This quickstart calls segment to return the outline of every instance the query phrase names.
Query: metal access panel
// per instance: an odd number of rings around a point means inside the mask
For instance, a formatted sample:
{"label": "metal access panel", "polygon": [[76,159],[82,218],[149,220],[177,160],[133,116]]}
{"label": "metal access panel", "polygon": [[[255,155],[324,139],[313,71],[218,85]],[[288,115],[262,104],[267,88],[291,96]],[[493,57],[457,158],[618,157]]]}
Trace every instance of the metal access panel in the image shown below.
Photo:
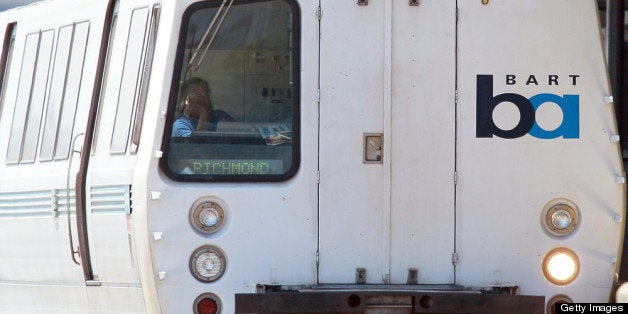
{"label": "metal access panel", "polygon": [[417,283],[425,284],[454,283],[452,259],[454,248],[455,97],[455,27],[456,1],[420,1],[420,6],[410,6],[408,2],[392,0],[392,7],[392,70],[392,100],[391,147],[391,275],[391,283],[406,283],[410,269],[418,269]]}
{"label": "metal access panel", "polygon": [[363,282],[369,284],[395,283],[404,285],[411,276],[420,284],[453,283],[454,216],[455,106],[455,1],[426,1],[417,6],[405,1],[373,1],[360,5],[353,1],[323,0],[320,37],[321,51],[320,139],[319,234],[319,283],[348,283]]}
{"label": "metal access panel", "polygon": [[319,281],[331,283],[351,283],[355,281],[357,268],[366,268],[367,282],[381,282],[383,271],[383,253],[382,220],[384,196],[383,191],[384,164],[363,163],[364,133],[383,133],[383,56],[384,51],[383,30],[384,18],[383,13],[384,1],[371,1],[367,6],[359,6],[353,1],[322,0],[321,4],[323,15],[321,22],[321,66],[320,141],[320,186],[319,203],[320,217],[319,256],[320,260]]}

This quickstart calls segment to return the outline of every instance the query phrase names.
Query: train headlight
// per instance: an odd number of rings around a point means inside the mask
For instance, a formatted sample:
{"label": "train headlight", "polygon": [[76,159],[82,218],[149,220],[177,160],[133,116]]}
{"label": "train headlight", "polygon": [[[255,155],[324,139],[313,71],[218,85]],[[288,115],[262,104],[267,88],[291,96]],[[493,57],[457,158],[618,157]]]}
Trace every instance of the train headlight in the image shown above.
{"label": "train headlight", "polygon": [[561,247],[550,250],[543,259],[542,266],[542,270],[545,277],[551,283],[558,285],[566,285],[574,281],[579,274],[580,264],[578,257],[572,250],[564,247]]}
{"label": "train headlight", "polygon": [[552,226],[556,229],[559,230],[564,230],[568,228],[573,220],[571,213],[566,210],[562,209],[558,209],[552,213],[550,217]]}
{"label": "train headlight", "polygon": [[557,199],[559,200],[554,200],[545,205],[541,217],[541,224],[545,232],[550,235],[556,237],[564,237],[573,233],[576,229],[579,223],[579,212],[575,203],[565,199]]}
{"label": "train headlight", "polygon": [[191,225],[198,231],[204,234],[211,234],[220,230],[224,223],[225,217],[222,207],[217,203],[213,201],[205,199],[200,199],[191,206],[189,218]]}
{"label": "train headlight", "polygon": [[546,306],[546,313],[549,314],[554,314],[556,313],[555,309],[555,305],[558,304],[573,303],[573,300],[568,296],[563,294],[559,294],[552,297],[548,302]]}
{"label": "train headlight", "polygon": [[189,267],[192,274],[197,280],[207,283],[216,281],[223,275],[226,269],[226,260],[223,252],[218,247],[210,245],[205,245],[196,249],[191,255],[189,263]]}

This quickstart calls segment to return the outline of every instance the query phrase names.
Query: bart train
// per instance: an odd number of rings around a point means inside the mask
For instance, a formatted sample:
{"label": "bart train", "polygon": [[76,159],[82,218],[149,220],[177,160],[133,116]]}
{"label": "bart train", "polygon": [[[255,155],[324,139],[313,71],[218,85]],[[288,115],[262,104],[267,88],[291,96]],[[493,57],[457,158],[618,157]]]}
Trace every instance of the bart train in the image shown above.
{"label": "bart train", "polygon": [[598,4],[595,0],[202,0],[50,0],[0,13],[0,217],[0,313],[551,313],[556,302],[607,302],[620,282],[626,202],[625,185],[615,101],[609,82]]}

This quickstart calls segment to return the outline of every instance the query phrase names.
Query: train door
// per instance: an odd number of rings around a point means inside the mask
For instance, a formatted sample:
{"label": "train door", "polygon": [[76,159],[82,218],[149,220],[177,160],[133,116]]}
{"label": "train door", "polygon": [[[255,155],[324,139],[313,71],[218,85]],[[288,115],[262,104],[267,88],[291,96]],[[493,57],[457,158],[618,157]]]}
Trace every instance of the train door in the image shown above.
{"label": "train door", "polygon": [[344,1],[322,0],[321,37],[320,94],[319,279],[319,283],[340,283],[441,284],[454,282],[454,267],[452,263],[454,247],[455,109],[455,21],[456,9],[454,1],[366,1]]}
{"label": "train door", "polygon": [[89,285],[121,285],[126,289],[111,290],[108,294],[126,302],[125,308],[138,312],[144,311],[135,252],[132,225],[133,216],[132,191],[133,174],[140,135],[142,117],[148,85],[159,14],[159,5],[138,5],[131,2],[113,1],[112,12],[108,21],[110,30],[106,45],[106,54],[103,61],[102,78],[95,124],[88,124],[88,128],[93,127],[92,145],[89,150],[83,152],[83,158],[89,158],[84,189],[86,208],[87,241],[79,242],[83,250],[86,246],[91,254],[82,256],[83,269]]}

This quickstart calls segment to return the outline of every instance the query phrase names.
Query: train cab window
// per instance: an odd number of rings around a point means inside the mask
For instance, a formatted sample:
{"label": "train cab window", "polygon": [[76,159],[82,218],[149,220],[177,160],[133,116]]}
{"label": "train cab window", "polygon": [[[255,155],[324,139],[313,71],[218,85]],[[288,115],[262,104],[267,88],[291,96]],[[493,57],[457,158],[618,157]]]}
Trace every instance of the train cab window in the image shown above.
{"label": "train cab window", "polygon": [[182,181],[285,181],[296,172],[299,162],[299,37],[299,10],[294,0],[215,0],[196,3],[185,11],[180,36],[163,144],[164,157],[161,161],[161,168],[171,178]]}

